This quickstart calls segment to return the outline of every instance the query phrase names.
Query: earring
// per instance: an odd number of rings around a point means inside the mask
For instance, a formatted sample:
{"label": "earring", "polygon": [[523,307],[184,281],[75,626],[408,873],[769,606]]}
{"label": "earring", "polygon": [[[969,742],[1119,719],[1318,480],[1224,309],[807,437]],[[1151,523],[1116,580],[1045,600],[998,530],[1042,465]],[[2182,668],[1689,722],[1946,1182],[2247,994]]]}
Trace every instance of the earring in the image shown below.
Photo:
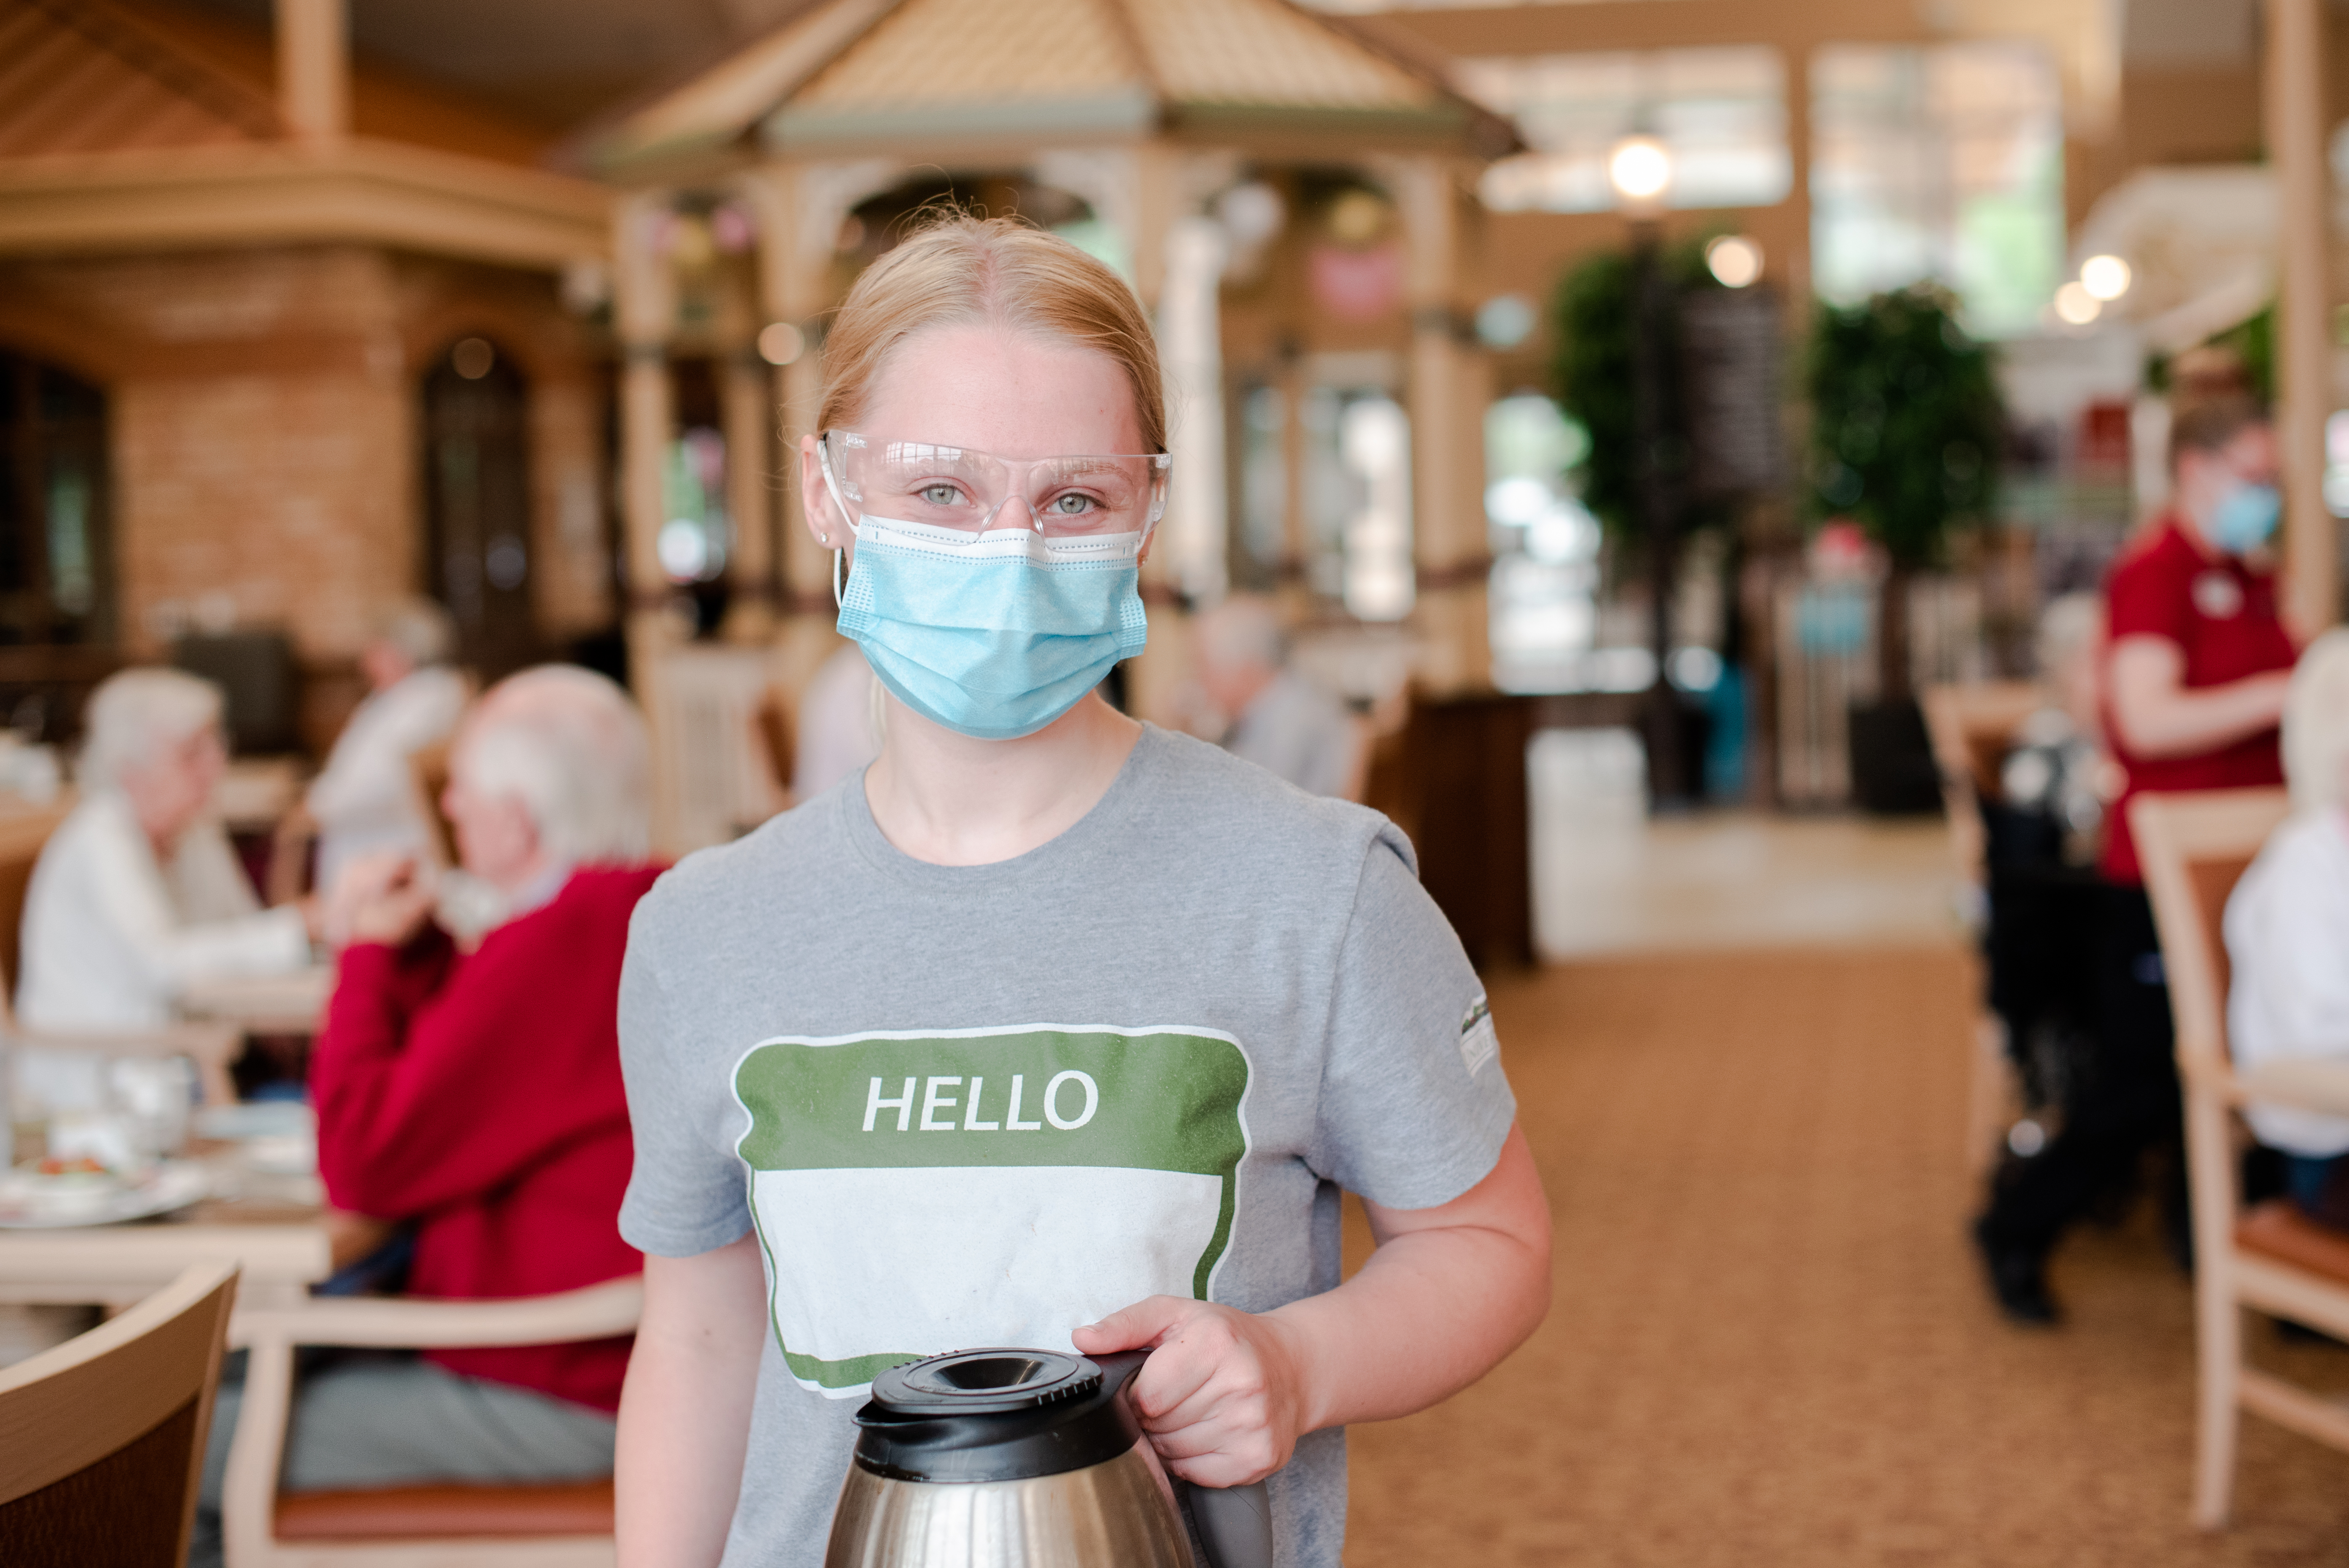
{"label": "earring", "polygon": [[829,544],[829,536],[827,531],[819,531],[818,535],[819,542],[823,544]]}

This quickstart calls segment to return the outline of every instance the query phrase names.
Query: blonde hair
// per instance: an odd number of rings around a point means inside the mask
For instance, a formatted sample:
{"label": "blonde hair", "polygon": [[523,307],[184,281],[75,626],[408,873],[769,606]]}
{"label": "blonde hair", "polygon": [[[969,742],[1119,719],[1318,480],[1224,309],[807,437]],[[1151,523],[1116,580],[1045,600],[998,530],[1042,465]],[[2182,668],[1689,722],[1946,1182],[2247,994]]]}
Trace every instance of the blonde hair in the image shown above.
{"label": "blonde hair", "polygon": [[2315,639],[2302,655],[2291,677],[2282,727],[2283,762],[2294,809],[2300,811],[2326,810],[2349,803],[2349,628],[2335,627]]}
{"label": "blonde hair", "polygon": [[1011,218],[980,219],[955,211],[930,222],[864,271],[831,323],[823,343],[823,389],[816,433],[854,428],[888,356],[907,338],[936,325],[992,324],[1101,351],[1118,362],[1133,386],[1138,423],[1146,452],[1166,451],[1166,420],[1160,363],[1150,323],[1138,299],[1113,270],[1066,240]]}
{"label": "blonde hair", "polygon": [[121,670],[97,686],[85,710],[86,738],[76,768],[77,781],[87,793],[118,788],[125,772],[145,768],[165,748],[222,721],[223,707],[222,690],[212,682],[179,670],[156,665]]}
{"label": "blonde hair", "polygon": [[626,692],[606,677],[578,666],[550,664],[512,676],[484,694],[452,758],[452,769],[470,789],[519,799],[538,829],[541,841],[555,860],[574,864],[642,861],[649,852],[649,746],[644,720]]}

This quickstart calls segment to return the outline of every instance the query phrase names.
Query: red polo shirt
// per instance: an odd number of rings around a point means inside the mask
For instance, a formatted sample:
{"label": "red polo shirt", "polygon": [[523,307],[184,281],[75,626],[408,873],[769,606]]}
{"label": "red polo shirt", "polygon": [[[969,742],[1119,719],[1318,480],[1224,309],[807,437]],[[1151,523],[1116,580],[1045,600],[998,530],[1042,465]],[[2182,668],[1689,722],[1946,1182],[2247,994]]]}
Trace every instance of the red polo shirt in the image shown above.
{"label": "red polo shirt", "polygon": [[[617,1212],[632,1171],[633,1149],[616,1034],[617,990],[632,908],[660,873],[648,867],[578,870],[549,903],[490,932],[471,954],[459,954],[436,927],[402,950],[373,944],[347,948],[311,1068],[322,1178],[336,1206],[379,1218],[415,1222],[416,1245],[409,1288],[419,1296],[496,1299],[565,1291],[641,1272],[641,1256],[618,1235]],[[456,1372],[529,1387],[601,1410],[616,1409],[632,1341],[626,1338],[576,1344],[434,1350],[429,1357]]]}
{"label": "red polo shirt", "polygon": [[[2226,685],[2258,674],[2291,669],[2297,653],[2279,617],[2273,575],[2202,545],[2184,522],[2170,513],[2116,562],[2106,583],[2107,649],[2127,635],[2155,635],[2177,645],[2184,655],[2183,685],[2189,690]],[[2268,786],[2283,782],[2278,731],[2272,727],[2214,751],[2155,758],[2136,758],[2120,739],[2107,704],[2106,730],[2127,778],[2126,789],[2111,816],[2102,870],[2112,882],[2138,886],[2143,882],[2127,814],[2128,802],[2140,793]]]}

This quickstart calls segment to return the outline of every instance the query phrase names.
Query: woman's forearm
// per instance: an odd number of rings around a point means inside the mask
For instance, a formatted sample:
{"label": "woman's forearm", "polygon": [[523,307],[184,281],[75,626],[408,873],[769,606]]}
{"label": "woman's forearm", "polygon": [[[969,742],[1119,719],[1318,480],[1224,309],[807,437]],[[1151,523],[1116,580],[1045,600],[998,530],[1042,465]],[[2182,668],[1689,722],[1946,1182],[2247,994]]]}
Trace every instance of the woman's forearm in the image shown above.
{"label": "woman's forearm", "polygon": [[1450,1223],[1400,1228],[1392,1222],[1410,1219],[1372,1210],[1373,1229],[1387,1232],[1361,1272],[1333,1291],[1289,1304],[1268,1315],[1285,1328],[1300,1372],[1300,1432],[1355,1422],[1399,1418],[1434,1404],[1475,1381],[1525,1340],[1546,1315],[1551,1290],[1547,1210],[1522,1132],[1513,1129],[1493,1174],[1469,1196],[1482,1202]]}
{"label": "woman's forearm", "polygon": [[763,1275],[752,1236],[692,1259],[646,1258],[646,1306],[626,1377],[618,1422],[616,1483],[617,1562],[621,1568],[713,1568],[722,1554],[740,1491],[764,1327]]}

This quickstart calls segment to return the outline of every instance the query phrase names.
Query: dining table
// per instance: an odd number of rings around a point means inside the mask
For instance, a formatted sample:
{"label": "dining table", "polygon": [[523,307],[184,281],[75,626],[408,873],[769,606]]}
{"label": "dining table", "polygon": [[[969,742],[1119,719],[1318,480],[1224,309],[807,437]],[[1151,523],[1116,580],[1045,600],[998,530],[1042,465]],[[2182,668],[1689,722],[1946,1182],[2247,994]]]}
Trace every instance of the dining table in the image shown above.
{"label": "dining table", "polygon": [[205,1195],[171,1213],[115,1222],[0,1229],[0,1304],[129,1305],[171,1281],[188,1264],[229,1259],[241,1265],[237,1301],[239,1310],[298,1306],[339,1267],[371,1253],[389,1233],[380,1222],[330,1209],[316,1173],[257,1167],[250,1140],[192,1140],[179,1158],[202,1171]]}
{"label": "dining table", "polygon": [[322,962],[283,975],[231,976],[194,981],[184,989],[176,1004],[181,1016],[192,1021],[230,1024],[250,1035],[315,1035],[319,1029],[336,975],[334,965]]}

